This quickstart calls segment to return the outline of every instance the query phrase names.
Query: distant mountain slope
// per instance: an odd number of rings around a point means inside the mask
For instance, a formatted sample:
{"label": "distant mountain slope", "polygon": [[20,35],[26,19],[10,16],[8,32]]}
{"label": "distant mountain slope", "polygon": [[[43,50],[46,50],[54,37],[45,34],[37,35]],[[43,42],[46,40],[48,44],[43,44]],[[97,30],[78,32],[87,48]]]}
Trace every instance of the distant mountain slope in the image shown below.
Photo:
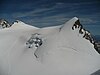
{"label": "distant mountain slope", "polygon": [[[94,41],[89,31],[85,30],[80,23],[78,18],[76,17],[73,18],[64,24],[60,26],[49,27],[43,28],[39,28],[32,26],[30,26],[20,21],[15,22],[10,28],[8,28],[0,30],[0,75],[89,75],[100,69],[100,54],[95,50],[94,45]],[[39,42],[42,41],[42,43]]]}

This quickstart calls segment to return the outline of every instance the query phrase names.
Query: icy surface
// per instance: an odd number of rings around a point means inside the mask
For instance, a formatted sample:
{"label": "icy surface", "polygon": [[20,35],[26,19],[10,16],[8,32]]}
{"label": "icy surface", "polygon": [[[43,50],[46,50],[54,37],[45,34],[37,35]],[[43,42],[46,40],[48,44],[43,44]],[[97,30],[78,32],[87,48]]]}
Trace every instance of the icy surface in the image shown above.
{"label": "icy surface", "polygon": [[[0,30],[0,75],[89,75],[99,70],[100,68],[100,56],[96,50],[94,48],[93,44],[88,40],[84,38],[83,39],[84,34],[79,34],[79,28],[77,28],[74,30],[72,30],[72,27],[74,23],[79,19],[75,17],[74,18],[64,24],[60,26],[51,27],[41,28],[30,26],[22,22],[18,21],[13,24],[13,26],[7,29],[4,29]],[[34,34],[37,33],[41,35],[42,43],[42,45],[36,48],[34,45],[32,48],[28,48],[26,44],[27,40],[28,41],[32,34]]]}

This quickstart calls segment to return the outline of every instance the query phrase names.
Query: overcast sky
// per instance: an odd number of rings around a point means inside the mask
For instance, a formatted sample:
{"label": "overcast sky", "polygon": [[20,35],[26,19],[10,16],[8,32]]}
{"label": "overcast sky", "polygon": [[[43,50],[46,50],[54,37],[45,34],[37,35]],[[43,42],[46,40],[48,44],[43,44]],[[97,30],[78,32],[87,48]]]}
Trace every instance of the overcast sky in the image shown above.
{"label": "overcast sky", "polygon": [[44,27],[58,25],[62,24],[69,20],[75,16],[79,18],[81,22],[82,26],[83,24],[85,28],[91,32],[92,32],[93,35],[100,35],[100,0],[0,0],[1,1],[0,4],[0,18],[3,18],[9,21],[10,22],[12,22],[17,19],[24,21],[26,23],[39,27]]}

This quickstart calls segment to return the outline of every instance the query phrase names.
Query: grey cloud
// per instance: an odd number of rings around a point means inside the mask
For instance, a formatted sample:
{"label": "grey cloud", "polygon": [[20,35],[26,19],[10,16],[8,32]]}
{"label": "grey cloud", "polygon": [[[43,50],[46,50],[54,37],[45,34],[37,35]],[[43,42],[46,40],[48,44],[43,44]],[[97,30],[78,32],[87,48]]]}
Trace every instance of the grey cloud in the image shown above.
{"label": "grey cloud", "polygon": [[[29,23],[33,25],[35,24],[36,25],[40,25],[40,24],[45,26],[46,25],[55,25],[60,24],[65,22],[73,17],[78,16],[82,23],[84,24],[99,23],[100,21],[98,19],[98,15],[100,15],[100,13],[96,13],[90,14],[86,15],[88,14],[84,14],[78,13],[77,9],[78,10],[82,10],[80,9],[80,5],[91,4],[93,4],[93,2],[89,2],[77,3],[61,3],[59,2],[55,4],[55,5],[48,8],[44,7],[44,8],[33,9],[35,10],[24,12],[26,13],[18,12],[13,14],[12,16],[15,18],[28,17],[32,17],[26,21],[28,22],[26,23]],[[57,14],[59,13],[55,14],[49,15],[44,15],[41,13],[52,13],[56,11],[56,9],[62,8],[66,8],[65,7],[67,8],[63,10],[67,10],[65,12],[61,13]],[[35,18],[38,17],[41,16],[40,18]],[[68,9],[71,9],[69,12]],[[97,3],[96,1],[95,3]]]}
{"label": "grey cloud", "polygon": [[85,24],[89,24],[96,23],[99,22],[90,18],[80,18],[81,22]]}
{"label": "grey cloud", "polygon": [[37,16],[39,15],[37,13],[45,12],[50,10],[52,9],[45,8],[41,8],[43,9],[38,9],[30,11],[24,12],[25,13],[21,12],[18,12],[13,14],[12,16],[18,18],[23,17],[34,16],[32,17]]}

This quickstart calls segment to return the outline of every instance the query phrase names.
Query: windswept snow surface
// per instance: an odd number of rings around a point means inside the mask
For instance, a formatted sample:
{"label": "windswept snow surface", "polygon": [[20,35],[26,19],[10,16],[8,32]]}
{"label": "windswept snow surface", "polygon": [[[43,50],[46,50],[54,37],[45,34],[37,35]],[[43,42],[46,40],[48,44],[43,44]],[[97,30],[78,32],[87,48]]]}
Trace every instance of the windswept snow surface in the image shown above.
{"label": "windswept snow surface", "polygon": [[[100,69],[100,56],[96,50],[95,51],[93,44],[89,42],[91,41],[85,39],[82,34],[79,34],[79,28],[72,30],[72,27],[74,23],[79,19],[75,17],[73,18],[64,24],[60,26],[49,27],[43,28],[39,28],[28,25],[22,22],[15,23],[9,28],[7,28],[0,30],[0,75],[89,75]],[[37,48],[36,48],[33,46],[32,48],[28,48],[26,44],[27,40],[31,37],[31,34],[35,34],[36,33],[40,34],[40,35],[43,40],[43,44]]]}

